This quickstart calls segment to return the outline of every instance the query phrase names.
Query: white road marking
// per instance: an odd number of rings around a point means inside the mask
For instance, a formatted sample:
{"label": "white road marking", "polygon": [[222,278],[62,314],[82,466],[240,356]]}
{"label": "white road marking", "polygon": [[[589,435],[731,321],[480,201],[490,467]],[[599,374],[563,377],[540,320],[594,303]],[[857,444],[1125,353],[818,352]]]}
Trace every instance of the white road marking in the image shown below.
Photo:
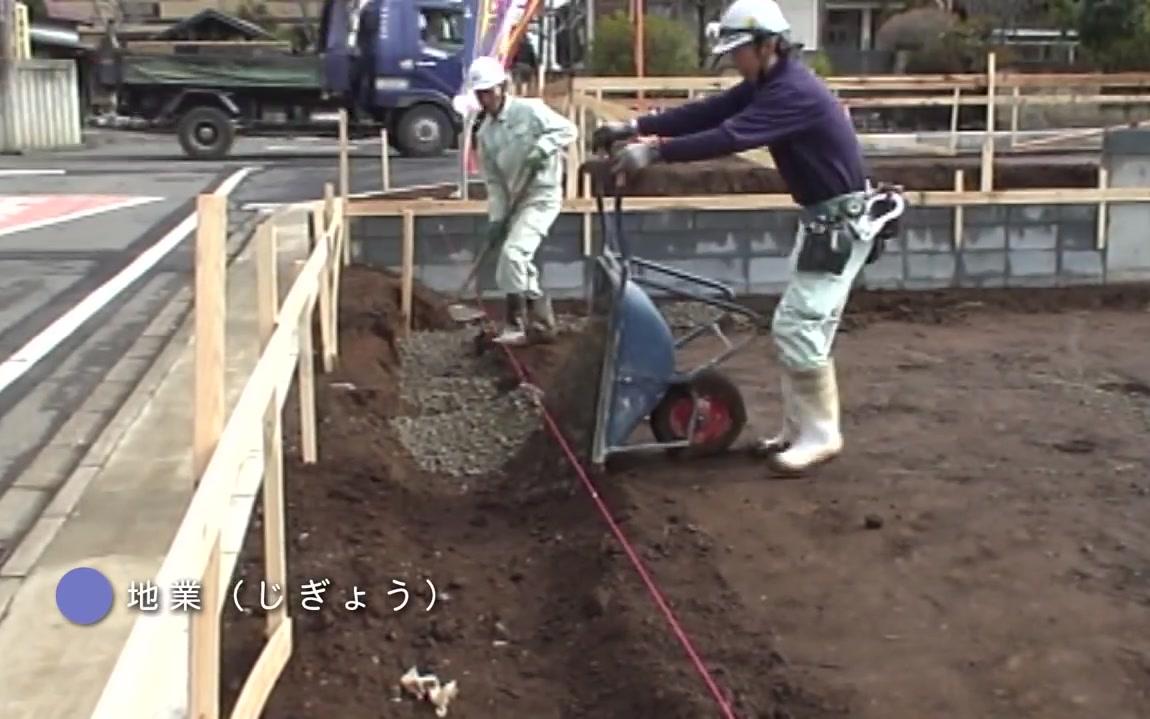
{"label": "white road marking", "polygon": [[[118,209],[124,209],[162,200],[162,197],[132,197],[113,203],[87,208],[69,213],[49,217],[4,228],[0,226],[0,236],[45,227]],[[9,199],[15,200],[15,204],[19,204],[20,196],[0,196],[0,220],[7,213],[2,200]]]}
{"label": "white road marking", "polygon": [[8,176],[25,176],[48,175],[65,175],[67,170],[59,169],[10,169],[6,170],[0,169],[0,178]]}
{"label": "white road marking", "polygon": [[[293,145],[266,145],[263,150],[270,152],[290,152],[305,151],[309,153],[328,152],[339,152],[339,147],[337,143],[332,145],[309,145],[305,146]],[[349,151],[358,149],[356,144],[348,144]]]}
{"label": "white road marking", "polygon": [[[0,364],[0,394],[9,387],[62,342],[136,280],[152,268],[192,232],[197,227],[197,217],[194,211],[154,244],[140,254],[128,265],[30,340],[13,355]],[[216,196],[228,196],[255,168],[245,167],[232,174],[213,192]]]}

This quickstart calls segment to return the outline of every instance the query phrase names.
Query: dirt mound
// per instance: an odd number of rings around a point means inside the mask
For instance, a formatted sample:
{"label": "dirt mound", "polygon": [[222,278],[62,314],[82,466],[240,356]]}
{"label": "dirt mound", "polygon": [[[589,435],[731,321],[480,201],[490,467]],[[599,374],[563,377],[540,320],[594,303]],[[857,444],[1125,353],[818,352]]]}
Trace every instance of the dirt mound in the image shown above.
{"label": "dirt mound", "polygon": [[[627,196],[682,196],[716,194],[787,194],[786,187],[777,171],[737,157],[683,164],[654,165],[628,181]],[[934,159],[910,158],[871,158],[869,162],[872,177],[877,181],[900,184],[911,190],[954,190],[954,170],[963,168],[966,190],[977,190],[981,181],[978,160],[974,158]],[[1036,189],[1052,187],[1097,187],[1097,169],[1095,163],[1057,164],[1016,160],[995,167],[995,189]],[[596,163],[588,162],[583,171],[590,171]]]}
{"label": "dirt mound", "polygon": [[[711,698],[577,478],[541,429],[498,472],[470,480],[467,492],[446,493],[442,479],[420,469],[399,442],[389,423],[401,408],[397,363],[405,348],[396,333],[395,277],[354,267],[345,274],[341,319],[341,368],[319,383],[320,463],[304,467],[292,447],[286,462],[291,611],[296,623],[296,653],[267,705],[267,719],[375,719],[380,716],[431,716],[431,709],[399,697],[397,679],[412,665],[459,682],[461,693],[449,716],[495,719],[520,716],[689,719],[717,714]],[[652,532],[628,532],[658,576],[671,582],[669,600],[721,685],[732,694],[741,716],[838,716],[824,703],[796,688],[771,644],[767,629],[753,620],[705,559],[715,544],[695,528],[675,524]],[[248,580],[244,600],[253,611],[242,616],[229,603],[225,615],[225,704],[232,702],[262,640],[263,613],[259,606],[262,521],[256,515],[240,561],[237,577]],[[596,357],[583,334],[571,331],[554,344],[519,352],[550,407],[586,412],[594,395],[582,381],[567,382],[574,358]],[[625,528],[638,510],[619,481],[597,487]],[[445,322],[438,299],[419,293],[417,326],[433,327]],[[312,580],[329,580],[322,609],[302,610],[300,587]],[[400,597],[387,595],[400,581],[410,593],[409,605],[396,612]],[[354,588],[366,592],[361,609],[347,610]],[[434,584],[438,603],[428,612],[429,581]],[[670,500],[659,511],[683,512]]]}

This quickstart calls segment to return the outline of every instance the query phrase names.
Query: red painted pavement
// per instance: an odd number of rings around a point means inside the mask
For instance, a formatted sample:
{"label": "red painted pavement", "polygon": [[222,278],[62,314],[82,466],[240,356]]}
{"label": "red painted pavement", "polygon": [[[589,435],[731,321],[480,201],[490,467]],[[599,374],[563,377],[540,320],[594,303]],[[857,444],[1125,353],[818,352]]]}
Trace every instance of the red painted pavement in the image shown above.
{"label": "red painted pavement", "polygon": [[137,203],[143,198],[132,196],[106,195],[0,195],[0,235],[9,234],[25,229],[53,224],[78,216],[85,216],[115,209]]}

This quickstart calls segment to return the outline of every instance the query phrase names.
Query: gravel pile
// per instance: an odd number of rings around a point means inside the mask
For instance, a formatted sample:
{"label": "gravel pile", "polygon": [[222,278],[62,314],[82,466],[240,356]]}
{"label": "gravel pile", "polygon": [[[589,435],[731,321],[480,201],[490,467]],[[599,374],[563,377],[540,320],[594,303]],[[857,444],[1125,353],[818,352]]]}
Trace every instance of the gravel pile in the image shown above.
{"label": "gravel pile", "polygon": [[502,368],[502,358],[491,352],[477,357],[474,348],[475,329],[450,332],[416,332],[400,344],[400,395],[406,414],[393,419],[392,424],[401,442],[424,471],[457,477],[484,475],[498,470],[540,426],[538,409],[530,392],[522,388],[501,391],[497,384],[506,375]]}
{"label": "gravel pile", "polygon": [[[675,330],[689,330],[700,324],[714,321],[725,314],[725,310],[702,303],[690,301],[681,301],[660,305],[660,309],[669,325]],[[730,313],[722,326],[724,330],[736,329],[740,331],[754,329],[754,324],[750,318],[743,315]]]}

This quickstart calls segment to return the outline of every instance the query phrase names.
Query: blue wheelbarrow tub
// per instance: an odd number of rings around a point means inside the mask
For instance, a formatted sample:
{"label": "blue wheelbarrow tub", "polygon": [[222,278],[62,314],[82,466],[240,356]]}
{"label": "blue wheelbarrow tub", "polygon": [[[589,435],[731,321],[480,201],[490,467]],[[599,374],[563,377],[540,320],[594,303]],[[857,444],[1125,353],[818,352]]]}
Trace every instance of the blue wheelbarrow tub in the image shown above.
{"label": "blue wheelbarrow tub", "polygon": [[639,425],[661,401],[669,386],[678,380],[675,362],[675,341],[671,330],[662,314],[645,291],[634,282],[626,282],[612,309],[602,377],[601,400],[606,411],[602,438],[606,447],[621,446]]}

